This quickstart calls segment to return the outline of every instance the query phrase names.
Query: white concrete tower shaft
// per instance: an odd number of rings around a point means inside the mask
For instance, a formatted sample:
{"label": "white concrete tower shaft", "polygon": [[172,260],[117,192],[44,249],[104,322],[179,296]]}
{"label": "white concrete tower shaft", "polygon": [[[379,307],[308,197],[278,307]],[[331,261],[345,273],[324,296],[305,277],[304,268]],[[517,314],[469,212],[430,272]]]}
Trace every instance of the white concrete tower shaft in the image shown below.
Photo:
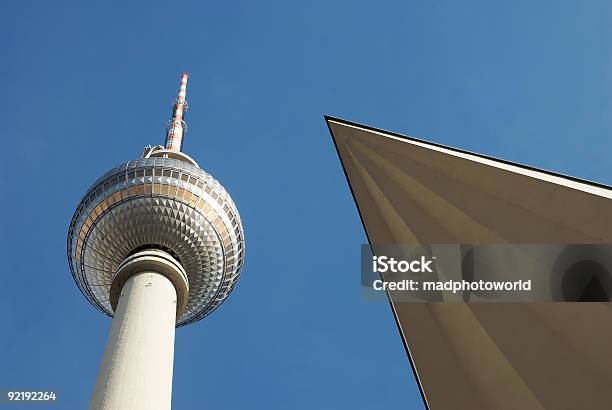
{"label": "white concrete tower shaft", "polygon": [[167,410],[171,408],[171,397],[175,330],[176,320],[186,302],[187,290],[188,286],[185,273],[179,262],[165,252],[157,250],[146,250],[130,256],[121,264],[114,278],[111,293],[115,314],[90,406],[90,410]]}

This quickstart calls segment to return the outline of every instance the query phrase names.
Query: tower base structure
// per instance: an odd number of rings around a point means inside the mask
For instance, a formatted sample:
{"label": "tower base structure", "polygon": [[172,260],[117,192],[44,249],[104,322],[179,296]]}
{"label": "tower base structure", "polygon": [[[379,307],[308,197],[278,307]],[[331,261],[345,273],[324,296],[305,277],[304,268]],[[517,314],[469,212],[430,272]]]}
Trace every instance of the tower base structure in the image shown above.
{"label": "tower base structure", "polygon": [[115,313],[89,410],[167,410],[171,408],[171,399],[174,344],[176,320],[182,313],[187,301],[188,289],[187,275],[179,262],[165,251],[150,249],[128,256],[119,267],[114,277],[111,289],[111,302]]}

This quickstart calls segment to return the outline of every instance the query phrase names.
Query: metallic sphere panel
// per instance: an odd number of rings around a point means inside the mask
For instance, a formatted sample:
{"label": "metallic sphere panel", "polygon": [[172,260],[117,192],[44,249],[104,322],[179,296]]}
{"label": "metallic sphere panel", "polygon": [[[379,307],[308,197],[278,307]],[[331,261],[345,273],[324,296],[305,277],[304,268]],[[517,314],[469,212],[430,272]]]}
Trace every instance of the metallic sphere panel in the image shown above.
{"label": "metallic sphere panel", "polygon": [[82,199],[71,222],[68,238],[68,257],[73,276],[82,293],[96,307],[112,317],[109,293],[114,273],[125,258],[134,252],[151,246],[166,250],[178,259],[187,273],[189,284],[188,302],[184,312],[177,322],[177,327],[199,320],[211,313],[225,300],[235,285],[242,267],[244,254],[244,237],[239,214],[229,195],[218,181],[198,167],[176,159],[153,157],[128,162],[109,171],[94,183]]}

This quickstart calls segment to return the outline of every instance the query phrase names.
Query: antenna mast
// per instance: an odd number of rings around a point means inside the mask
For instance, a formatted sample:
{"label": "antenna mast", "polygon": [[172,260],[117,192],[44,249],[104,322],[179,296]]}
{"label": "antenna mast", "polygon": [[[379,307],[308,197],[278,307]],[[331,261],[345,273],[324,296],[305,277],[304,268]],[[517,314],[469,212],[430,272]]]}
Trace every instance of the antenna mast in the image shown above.
{"label": "antenna mast", "polygon": [[186,96],[186,90],[188,77],[188,73],[184,72],[181,75],[181,83],[178,96],[173,106],[173,113],[172,118],[167,128],[166,135],[166,141],[165,143],[166,149],[180,152],[182,150],[183,138],[186,131],[186,125],[184,119],[184,113],[188,110],[188,105],[185,98]]}

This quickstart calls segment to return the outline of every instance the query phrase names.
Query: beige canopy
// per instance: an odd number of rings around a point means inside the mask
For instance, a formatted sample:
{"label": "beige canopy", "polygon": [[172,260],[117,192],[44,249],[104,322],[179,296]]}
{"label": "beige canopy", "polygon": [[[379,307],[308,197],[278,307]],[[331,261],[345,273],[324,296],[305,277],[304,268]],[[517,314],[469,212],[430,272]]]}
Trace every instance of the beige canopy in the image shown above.
{"label": "beige canopy", "polygon": [[[511,243],[531,244],[540,243],[612,243],[612,188],[443,146],[330,117],[325,117],[336,147],[370,244],[412,244],[471,243],[488,244]],[[612,408],[612,311],[607,303],[399,303],[390,296],[390,304],[426,404],[432,410],[461,409],[595,409]]]}

